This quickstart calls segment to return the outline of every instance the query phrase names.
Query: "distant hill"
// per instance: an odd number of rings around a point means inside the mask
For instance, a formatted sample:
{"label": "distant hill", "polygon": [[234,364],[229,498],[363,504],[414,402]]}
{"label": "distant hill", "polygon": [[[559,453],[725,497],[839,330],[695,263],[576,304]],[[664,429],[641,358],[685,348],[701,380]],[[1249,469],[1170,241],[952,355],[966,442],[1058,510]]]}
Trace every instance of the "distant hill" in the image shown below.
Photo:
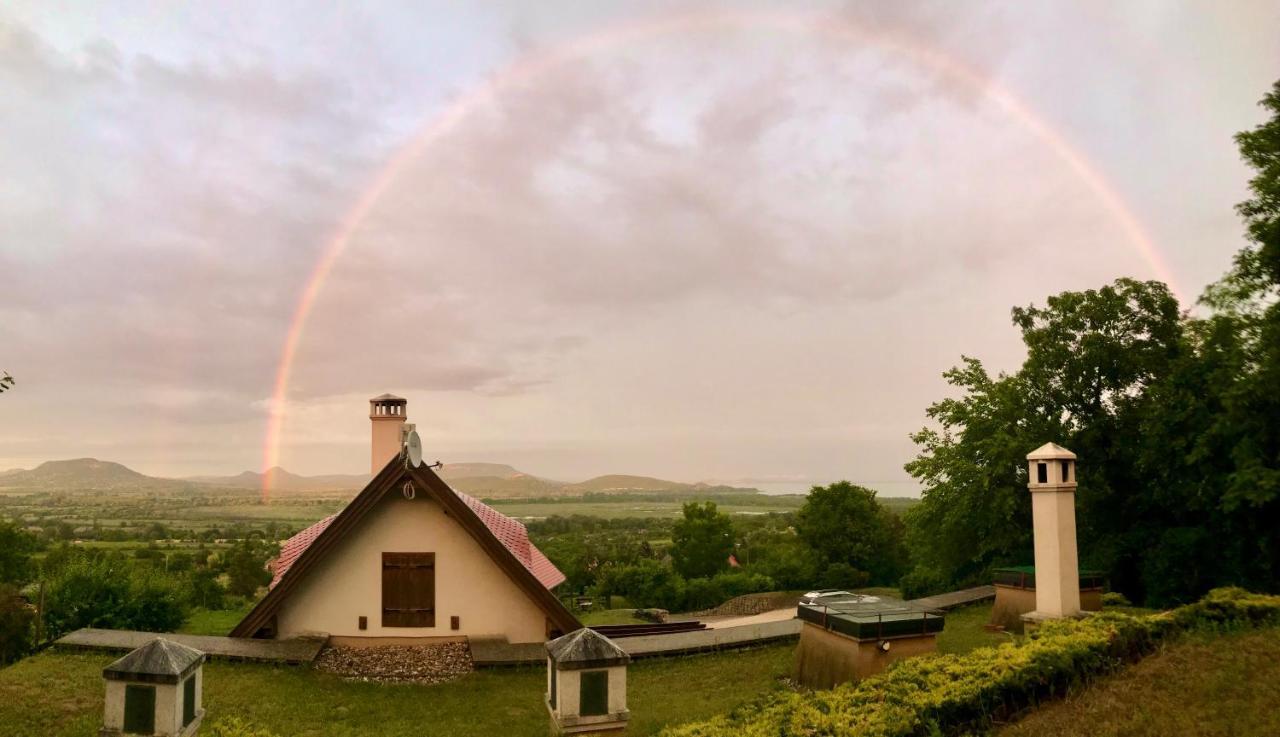
{"label": "distant hill", "polygon": [[563,490],[567,494],[592,493],[607,493],[614,492],[621,493],[637,491],[694,491],[709,488],[702,484],[690,484],[663,480],[657,478],[632,475],[612,474],[595,477],[582,482],[566,485]]}
{"label": "distant hill", "polygon": [[[369,475],[346,475],[340,474],[313,476],[303,476],[295,474],[277,466],[268,471],[272,476],[271,488],[280,491],[335,491],[358,490],[368,483]],[[262,489],[265,473],[245,471],[233,476],[204,476],[190,477],[184,480],[196,483],[221,487]]]}
{"label": "distant hill", "polygon": [[471,462],[445,464],[437,473],[446,480],[458,478],[491,477],[503,479],[509,479],[521,477],[532,477],[506,464]]}
{"label": "distant hill", "polygon": [[[506,464],[471,462],[444,465],[437,473],[454,489],[482,498],[529,498],[609,493],[756,491],[750,489],[682,483],[644,476],[615,474],[600,476],[575,484],[537,477]],[[0,487],[63,491],[179,491],[202,487],[253,490],[263,488],[264,473],[248,471],[229,476],[208,475],[174,479],[147,476],[114,462],[85,458],[61,461],[49,461],[32,470],[16,469],[0,472]],[[360,474],[304,476],[276,467],[271,470],[271,489],[280,492],[301,493],[356,492],[367,484],[369,476]]]}
{"label": "distant hill", "polygon": [[0,486],[58,490],[119,490],[157,488],[174,485],[172,480],[150,477],[128,468],[122,464],[90,458],[81,458],[58,461],[48,461],[31,470],[15,469],[0,476]]}

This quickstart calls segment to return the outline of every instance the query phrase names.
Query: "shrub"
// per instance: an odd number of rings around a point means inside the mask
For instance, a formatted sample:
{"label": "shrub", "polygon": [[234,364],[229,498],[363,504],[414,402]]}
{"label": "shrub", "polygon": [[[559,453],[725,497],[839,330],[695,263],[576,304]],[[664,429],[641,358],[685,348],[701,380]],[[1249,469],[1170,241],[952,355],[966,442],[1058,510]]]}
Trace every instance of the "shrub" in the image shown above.
{"label": "shrub", "polygon": [[917,566],[899,580],[899,588],[903,599],[915,599],[946,592],[949,587],[949,583],[943,575],[935,569],[923,566]]}
{"label": "shrub", "polygon": [[670,610],[679,610],[685,599],[686,581],[670,568],[652,559],[641,559],[636,564],[630,565],[607,564],[600,569],[597,589],[600,597],[621,593],[636,608],[664,608]]}
{"label": "shrub", "polygon": [[22,597],[17,589],[9,585],[0,584],[0,666],[21,659],[30,649],[32,644],[32,632],[35,615],[33,607]]}
{"label": "shrub", "polygon": [[712,578],[701,578],[689,579],[686,583],[683,609],[687,611],[694,611],[714,608],[730,597],[726,595],[724,588],[718,583],[719,576]]}
{"label": "shrub", "polygon": [[1132,602],[1123,594],[1119,592],[1107,592],[1102,594],[1101,601],[1104,606],[1115,607],[1128,607],[1132,606]]}
{"label": "shrub", "polygon": [[775,581],[766,575],[741,571],[733,571],[719,574],[713,577],[689,579],[685,582],[685,595],[683,609],[687,611],[710,609],[738,596],[748,594],[776,590]]}
{"label": "shrub", "polygon": [[866,585],[870,579],[870,574],[844,562],[837,562],[829,565],[820,573],[818,578],[819,588],[828,589],[855,589]]}
{"label": "shrub", "polygon": [[134,567],[119,559],[81,559],[70,562],[48,581],[46,597],[46,621],[51,638],[81,627],[94,627],[165,632],[175,630],[186,619],[183,598],[175,580],[154,569]]}
{"label": "shrub", "polygon": [[722,590],[724,597],[721,601],[747,594],[776,590],[777,586],[776,582],[769,576],[759,573],[753,573],[745,571],[732,571],[719,574],[712,579]]}
{"label": "shrub", "polygon": [[896,737],[986,730],[997,720],[1152,651],[1161,640],[1188,629],[1280,624],[1280,597],[1250,594],[1238,589],[1217,589],[1199,602],[1165,614],[1142,616],[1106,612],[1080,619],[1047,622],[1020,643],[1009,643],[993,648],[980,648],[962,656],[948,655],[914,658],[898,662],[882,674],[826,691],[781,694],[709,721],[666,729],[664,737],[759,737],[797,734],[812,735],[856,734],[871,737]]}

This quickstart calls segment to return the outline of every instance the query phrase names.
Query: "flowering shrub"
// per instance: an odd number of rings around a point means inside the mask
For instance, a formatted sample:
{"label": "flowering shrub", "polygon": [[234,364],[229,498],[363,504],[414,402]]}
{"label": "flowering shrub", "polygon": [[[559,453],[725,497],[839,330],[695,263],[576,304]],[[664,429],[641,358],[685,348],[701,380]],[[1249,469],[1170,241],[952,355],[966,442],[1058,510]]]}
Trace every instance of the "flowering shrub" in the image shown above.
{"label": "flowering shrub", "polygon": [[825,691],[781,694],[708,721],[667,729],[663,737],[778,737],[782,735],[828,736],[907,737],[958,733],[982,729],[1007,716],[1151,652],[1163,640],[1187,630],[1205,628],[1217,629],[1280,624],[1280,597],[1251,594],[1239,589],[1216,589],[1199,602],[1166,613],[1142,616],[1104,612],[1078,620],[1048,621],[1022,641],[991,648],[981,648],[967,654],[920,657],[900,661],[880,675]]}

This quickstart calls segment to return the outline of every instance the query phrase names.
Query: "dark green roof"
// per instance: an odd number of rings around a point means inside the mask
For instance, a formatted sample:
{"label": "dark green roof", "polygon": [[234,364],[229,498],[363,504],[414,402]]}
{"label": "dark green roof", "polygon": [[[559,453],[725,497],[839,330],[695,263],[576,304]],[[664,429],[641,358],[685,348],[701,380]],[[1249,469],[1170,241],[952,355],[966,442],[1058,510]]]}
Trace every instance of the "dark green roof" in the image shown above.
{"label": "dark green roof", "polygon": [[914,604],[891,598],[849,594],[824,598],[814,603],[799,604],[797,614],[800,619],[859,640],[880,639],[941,632],[944,625],[944,615],[940,612],[926,609]]}

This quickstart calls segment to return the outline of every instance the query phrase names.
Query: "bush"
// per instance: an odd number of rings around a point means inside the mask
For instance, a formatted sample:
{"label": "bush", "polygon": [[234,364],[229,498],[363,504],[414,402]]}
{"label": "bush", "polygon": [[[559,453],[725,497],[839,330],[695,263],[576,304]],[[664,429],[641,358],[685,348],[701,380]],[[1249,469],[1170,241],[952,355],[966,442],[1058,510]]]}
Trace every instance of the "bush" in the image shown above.
{"label": "bush", "polygon": [[682,609],[686,611],[696,611],[714,608],[729,598],[724,589],[720,584],[717,577],[713,578],[700,578],[690,579],[686,582],[684,603]]}
{"label": "bush", "polygon": [[34,609],[19,592],[16,588],[0,583],[0,666],[21,659],[30,650],[32,643],[32,632],[35,615]]}
{"label": "bush", "polygon": [[722,602],[742,595],[777,590],[777,583],[770,577],[760,573],[753,573],[745,571],[732,571],[719,574],[713,580],[723,593]]}
{"label": "bush", "polygon": [[870,579],[870,574],[844,562],[837,562],[829,565],[819,574],[818,581],[819,588],[828,589],[855,589],[866,585]]}
{"label": "bush", "polygon": [[935,569],[923,566],[917,566],[899,580],[899,588],[903,599],[915,599],[946,592],[950,587],[949,583],[943,575]]}
{"label": "bush", "polygon": [[1163,640],[1185,630],[1280,624],[1280,596],[1253,595],[1239,589],[1217,589],[1199,602],[1165,614],[1142,616],[1105,612],[1078,620],[1047,621],[1023,641],[975,650],[967,654],[920,657],[900,661],[878,676],[825,691],[782,694],[709,721],[664,730],[667,737],[760,737],[793,734],[853,734],[880,737],[910,737],[928,734],[951,734],[988,729],[994,722],[1152,651]]}
{"label": "bush", "polygon": [[118,559],[80,559],[69,563],[49,580],[46,591],[46,620],[49,636],[54,637],[82,627],[92,627],[166,632],[176,630],[185,620],[184,596],[173,579],[154,569],[133,567]]}
{"label": "bush", "polygon": [[603,598],[609,595],[619,594],[625,596],[634,608],[662,608],[678,611],[684,602],[686,585],[684,578],[666,566],[652,559],[641,559],[636,564],[630,565],[607,564],[600,569],[597,588],[598,595]]}
{"label": "bush", "polygon": [[1132,603],[1125,595],[1119,592],[1107,592],[1101,595],[1101,601],[1104,606],[1113,607],[1131,607]]}

